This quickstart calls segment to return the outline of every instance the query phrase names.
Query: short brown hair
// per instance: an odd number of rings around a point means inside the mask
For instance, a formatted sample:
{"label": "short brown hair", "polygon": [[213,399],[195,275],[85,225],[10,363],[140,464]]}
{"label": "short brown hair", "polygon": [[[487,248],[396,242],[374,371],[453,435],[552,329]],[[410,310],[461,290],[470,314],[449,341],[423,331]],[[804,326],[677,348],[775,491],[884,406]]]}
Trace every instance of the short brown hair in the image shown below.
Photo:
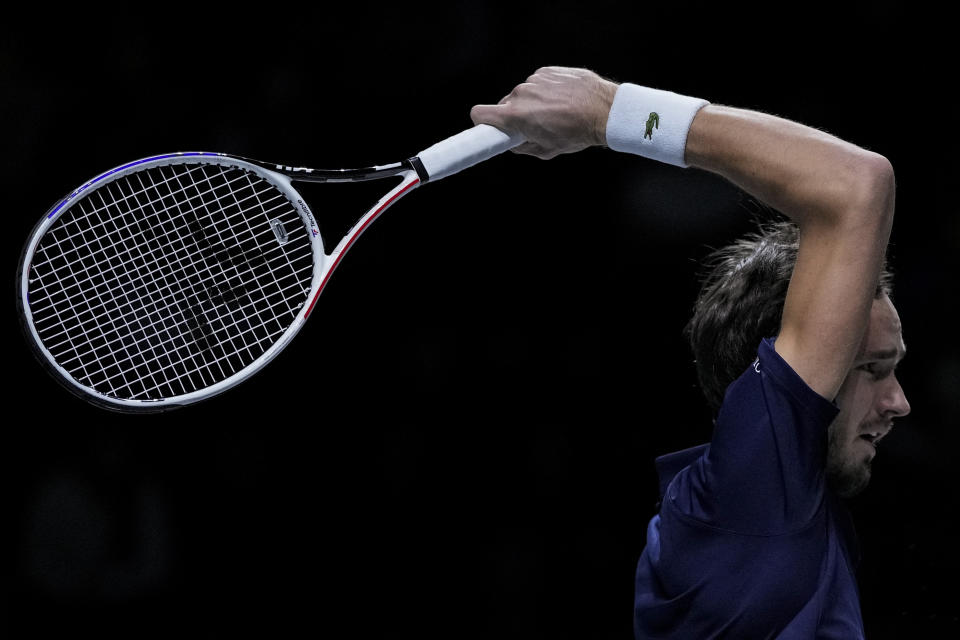
{"label": "short brown hair", "polygon": [[[703,264],[708,270],[695,305],[693,316],[686,326],[686,332],[694,355],[699,383],[708,403],[714,412],[718,412],[727,387],[742,374],[755,358],[760,341],[779,334],[785,297],[797,256],[799,229],[792,221],[779,220],[759,226],[759,231],[711,254]],[[892,277],[885,263],[877,285],[876,298],[892,294]]]}

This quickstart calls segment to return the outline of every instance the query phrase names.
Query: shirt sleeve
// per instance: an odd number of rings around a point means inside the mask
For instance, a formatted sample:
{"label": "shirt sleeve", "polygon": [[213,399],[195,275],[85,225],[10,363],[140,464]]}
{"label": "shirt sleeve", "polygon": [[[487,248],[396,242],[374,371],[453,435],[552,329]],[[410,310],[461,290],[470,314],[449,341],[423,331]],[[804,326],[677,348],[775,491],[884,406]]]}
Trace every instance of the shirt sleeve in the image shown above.
{"label": "shirt sleeve", "polygon": [[838,413],[837,407],[812,390],[775,351],[773,339],[766,339],[759,346],[757,359],[727,390],[716,424],[709,451],[675,479],[665,497],[683,514],[708,525],[732,532],[755,535],[777,535],[797,530],[810,523],[823,504],[826,488],[825,471],[828,427]]}

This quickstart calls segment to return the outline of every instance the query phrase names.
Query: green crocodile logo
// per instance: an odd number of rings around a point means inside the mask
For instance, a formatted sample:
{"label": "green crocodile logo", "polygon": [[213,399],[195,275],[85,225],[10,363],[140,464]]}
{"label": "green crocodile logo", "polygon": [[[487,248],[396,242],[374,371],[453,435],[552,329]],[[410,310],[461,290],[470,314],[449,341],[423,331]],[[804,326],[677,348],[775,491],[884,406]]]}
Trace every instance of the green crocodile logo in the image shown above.
{"label": "green crocodile logo", "polygon": [[644,138],[651,139],[652,141],[653,129],[655,128],[659,129],[659,115],[655,112],[651,112],[646,123],[646,128]]}

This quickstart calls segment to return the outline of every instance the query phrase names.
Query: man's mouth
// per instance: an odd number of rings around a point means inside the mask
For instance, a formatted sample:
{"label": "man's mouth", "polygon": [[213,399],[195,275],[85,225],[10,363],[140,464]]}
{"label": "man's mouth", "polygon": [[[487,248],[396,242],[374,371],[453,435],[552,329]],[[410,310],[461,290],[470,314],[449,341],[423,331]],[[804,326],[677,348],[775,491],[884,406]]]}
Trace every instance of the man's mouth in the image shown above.
{"label": "man's mouth", "polygon": [[876,428],[860,434],[859,437],[865,440],[875,448],[878,446],[879,441],[887,435],[891,429],[889,425],[881,428]]}

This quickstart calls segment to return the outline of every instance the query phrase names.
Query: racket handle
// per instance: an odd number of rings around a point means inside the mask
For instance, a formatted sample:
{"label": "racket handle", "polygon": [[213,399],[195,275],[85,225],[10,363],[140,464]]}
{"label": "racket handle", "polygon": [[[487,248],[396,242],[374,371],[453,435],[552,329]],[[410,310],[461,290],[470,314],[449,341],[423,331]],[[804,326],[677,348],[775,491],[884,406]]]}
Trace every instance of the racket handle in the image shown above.
{"label": "racket handle", "polygon": [[480,124],[435,144],[421,152],[413,160],[415,165],[420,164],[424,170],[426,178],[421,174],[421,182],[432,181],[454,174],[524,143],[524,137],[518,134],[509,135],[489,125]]}

